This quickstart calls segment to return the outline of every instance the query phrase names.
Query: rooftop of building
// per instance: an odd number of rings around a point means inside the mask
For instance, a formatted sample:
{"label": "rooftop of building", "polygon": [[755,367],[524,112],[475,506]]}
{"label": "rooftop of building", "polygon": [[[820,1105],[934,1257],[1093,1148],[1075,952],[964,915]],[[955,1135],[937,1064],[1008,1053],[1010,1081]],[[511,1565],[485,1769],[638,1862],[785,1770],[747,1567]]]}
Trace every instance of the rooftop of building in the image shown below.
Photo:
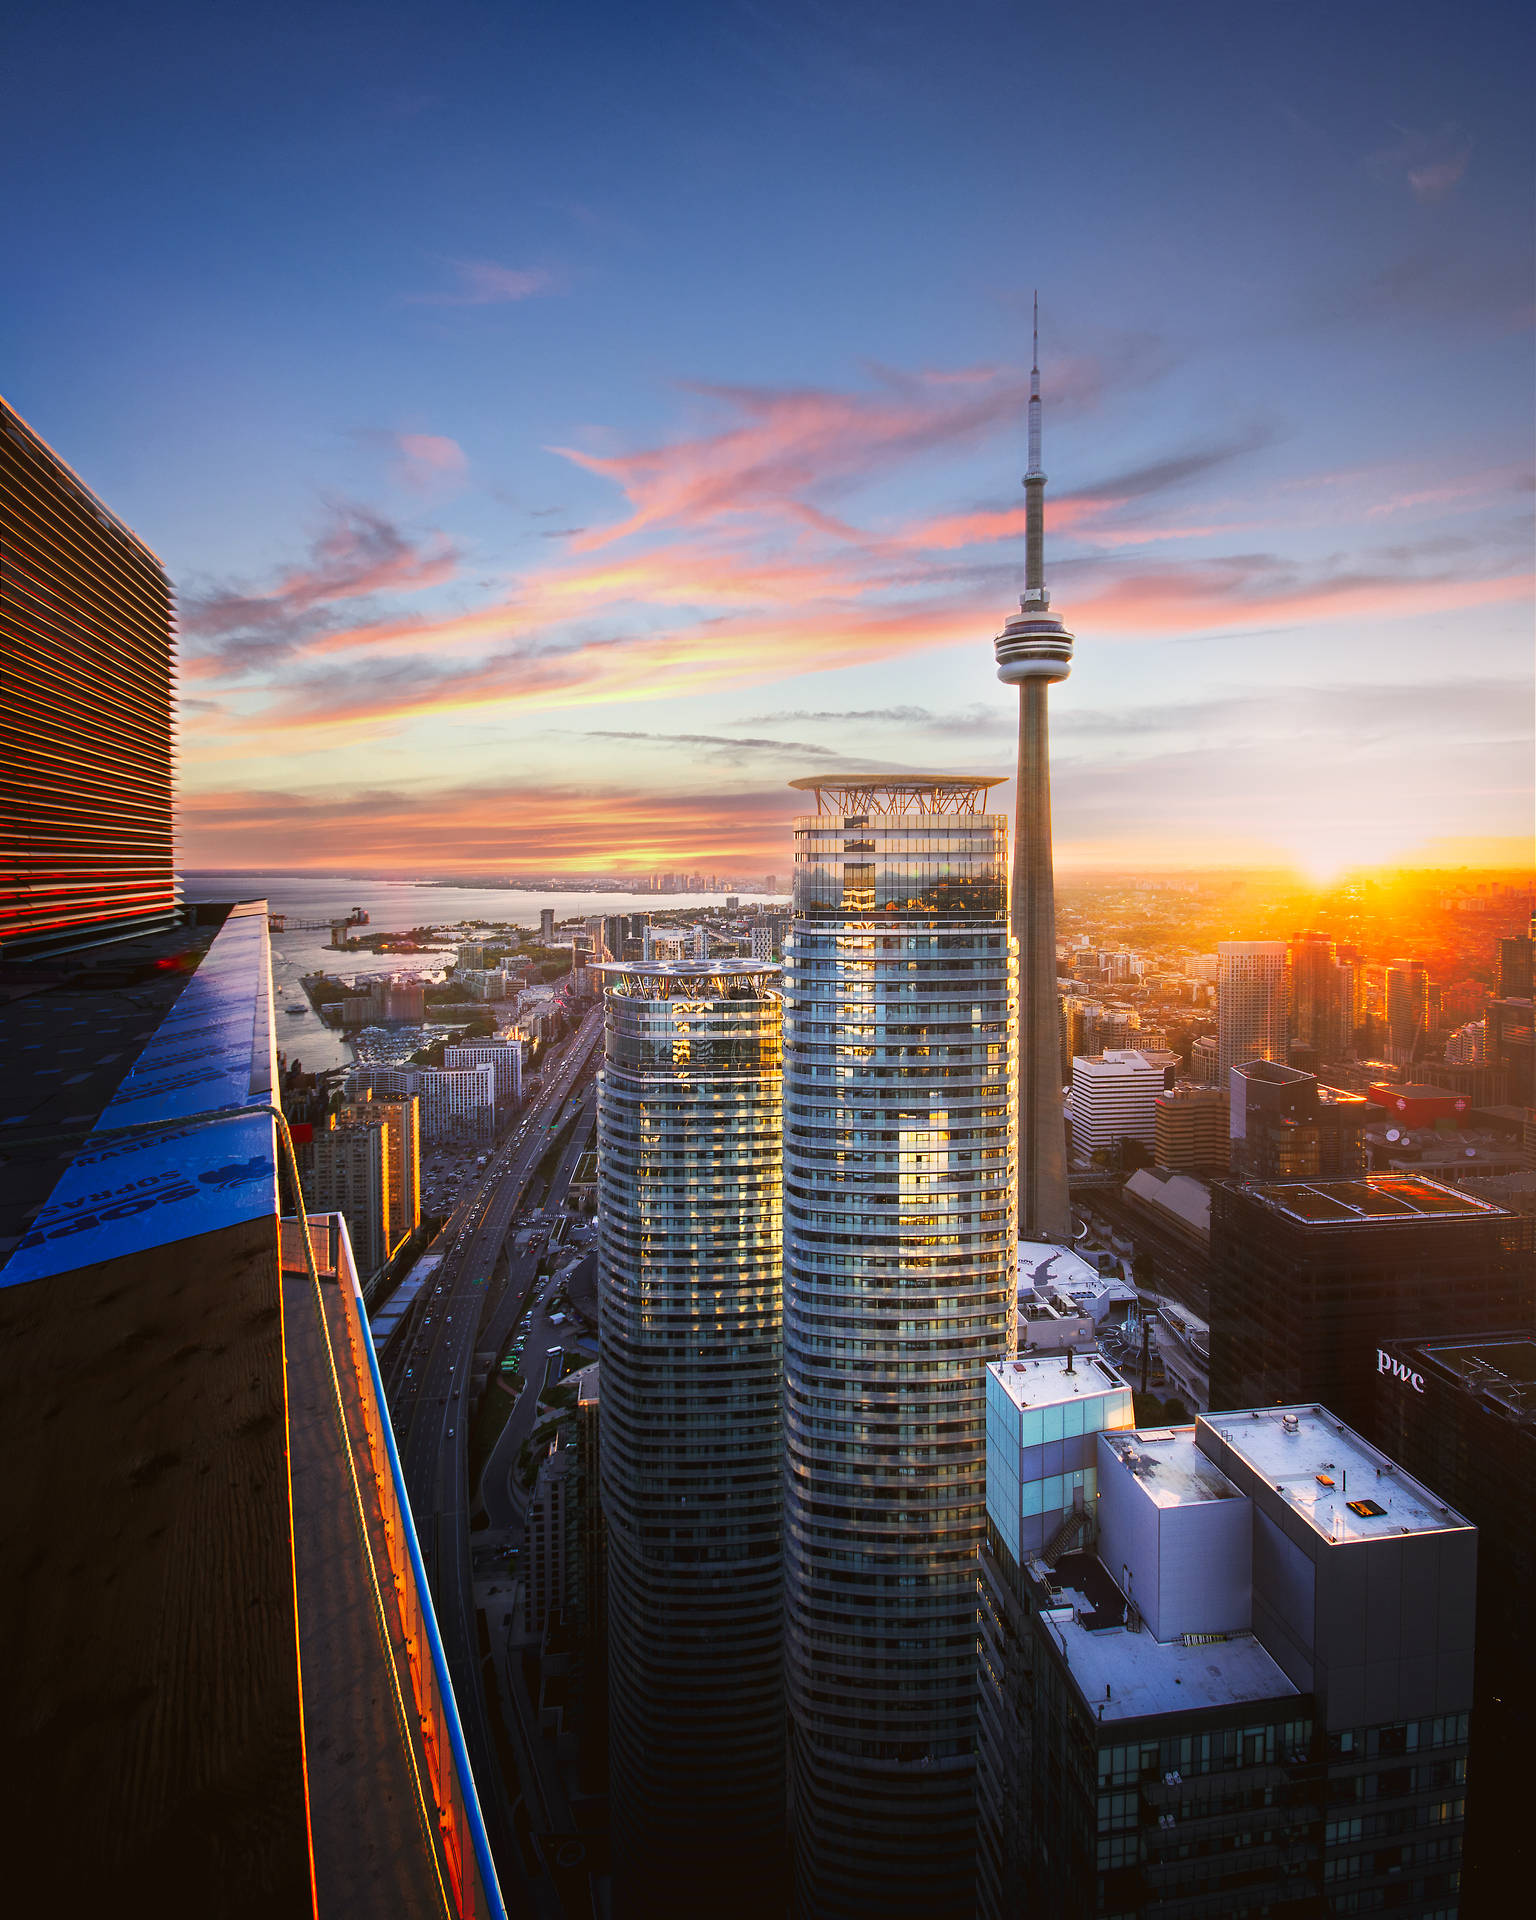
{"label": "rooftop of building", "polygon": [[1464,1097],[1452,1089],[1433,1083],[1397,1083],[1375,1082],[1370,1087],[1370,1096],[1380,1094],[1394,1100],[1442,1100],[1454,1102]]}
{"label": "rooftop of building", "polygon": [[1100,1354],[1051,1353],[989,1363],[989,1371],[995,1376],[1013,1404],[1022,1411],[1096,1397],[1115,1391],[1129,1391],[1129,1382]]}
{"label": "rooftop of building", "polygon": [[1136,1170],[1125,1183],[1123,1191],[1132,1198],[1172,1214],[1197,1233],[1208,1236],[1210,1231],[1211,1189],[1207,1183],[1187,1174],[1172,1172],[1156,1166]]}
{"label": "rooftop of building", "polygon": [[1351,1180],[1256,1183],[1244,1186],[1243,1193],[1291,1219],[1313,1225],[1401,1221],[1418,1222],[1447,1217],[1501,1217],[1506,1210],[1434,1181],[1399,1173],[1368,1175]]}
{"label": "rooftop of building", "polygon": [[1334,1544],[1349,1544],[1408,1534],[1422,1534],[1466,1529],[1470,1524],[1387,1456],[1316,1404],[1208,1414],[1197,1423],[1197,1434],[1209,1429],[1319,1533]]}
{"label": "rooftop of building", "polygon": [[1102,1073],[1163,1074],[1167,1056],[1157,1049],[1106,1049],[1096,1054],[1074,1056],[1073,1063],[1074,1074],[1080,1067],[1089,1074]]}
{"label": "rooftop of building", "polygon": [[[375,1375],[352,1335],[366,1333],[364,1311],[344,1222],[339,1215],[311,1216],[312,1242],[324,1284],[318,1290],[307,1276],[297,1220],[282,1223],[282,1254],[289,1455],[292,1478],[294,1578],[303,1679],[306,1796],[311,1818],[319,1912],[329,1915],[441,1916],[443,1909],[439,1868],[429,1840],[438,1811],[421,1786],[431,1777],[420,1717],[403,1658],[395,1651],[421,1620],[405,1618],[391,1568],[388,1534],[405,1502],[368,1443],[368,1425],[381,1417]],[[353,1459],[350,1471],[334,1398],[339,1392]],[[380,1605],[387,1615],[388,1645],[377,1621]],[[360,1540],[358,1499],[368,1538]]]}
{"label": "rooftop of building", "polygon": [[1005,783],[1008,777],[933,772],[895,775],[885,771],[809,775],[789,782],[790,789],[814,794],[818,813],[832,817],[853,815],[902,813],[977,814],[984,810],[989,790]]}
{"label": "rooftop of building", "polygon": [[1483,1401],[1514,1422],[1536,1428],[1536,1328],[1467,1339],[1388,1343],[1393,1353],[1416,1356],[1420,1366]]}
{"label": "rooftop of building", "polygon": [[1017,1247],[1017,1266],[1019,1287],[1051,1287],[1059,1291],[1070,1292],[1076,1286],[1097,1286],[1101,1278],[1095,1266],[1070,1248],[1059,1243],[1019,1240]]}
{"label": "rooftop of building", "polygon": [[1234,1064],[1230,1071],[1246,1080],[1278,1085],[1297,1085],[1315,1080],[1309,1072],[1276,1062],[1256,1059]]}
{"label": "rooftop of building", "polygon": [[1186,1646],[1181,1639],[1159,1643],[1146,1631],[1132,1631],[1124,1625],[1098,1625],[1105,1612],[1095,1595],[1068,1584],[1073,1575],[1066,1560],[1090,1556],[1069,1556],[1061,1564],[1068,1574],[1060,1583],[1062,1604],[1041,1613],[1045,1627],[1062,1653],[1072,1679],[1089,1710],[1105,1725],[1265,1701],[1286,1701],[1298,1698],[1298,1691],[1256,1638],[1246,1633]]}
{"label": "rooftop of building", "polygon": [[[5,1151],[0,1183],[0,1286],[17,1284],[251,1218],[274,1205],[271,1123],[260,1119],[199,1125],[202,1114],[274,1100],[275,1067],[265,901],[197,910],[200,922],[54,960],[6,968],[11,997],[0,1008],[0,1064],[5,1076],[0,1125]],[[164,1131],[127,1135],[113,1131],[159,1125]]]}
{"label": "rooftop of building", "polygon": [[1160,1508],[1171,1508],[1244,1497],[1196,1442],[1196,1427],[1191,1427],[1134,1429],[1106,1435],[1106,1440],[1153,1503]]}
{"label": "rooftop of building", "polygon": [[1072,1306],[1099,1321],[1115,1304],[1134,1305],[1136,1290],[1117,1276],[1100,1274],[1096,1266],[1071,1249],[1052,1243],[1019,1241],[1017,1258],[1018,1290],[1021,1303],[1028,1294],[1064,1297]]}

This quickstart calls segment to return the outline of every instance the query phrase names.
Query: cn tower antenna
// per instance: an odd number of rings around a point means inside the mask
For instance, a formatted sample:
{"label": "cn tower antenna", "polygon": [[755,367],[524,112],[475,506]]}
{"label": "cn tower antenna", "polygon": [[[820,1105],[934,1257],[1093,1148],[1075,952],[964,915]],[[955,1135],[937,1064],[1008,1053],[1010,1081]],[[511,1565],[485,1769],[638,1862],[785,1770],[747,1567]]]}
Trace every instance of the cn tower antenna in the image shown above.
{"label": "cn tower antenna", "polygon": [[994,642],[999,680],[1019,688],[1019,738],[1010,917],[1018,948],[1020,976],[1018,1044],[1018,1229],[1021,1239],[1071,1245],[1072,1233],[1064,1137],[1056,958],[1047,697],[1048,686],[1068,678],[1075,638],[1051,608],[1044,578],[1044,500],[1046,477],[1042,464],[1038,316],[1036,292],[1028,420],[1028,468],[1026,476],[1025,584],[1019,607]]}

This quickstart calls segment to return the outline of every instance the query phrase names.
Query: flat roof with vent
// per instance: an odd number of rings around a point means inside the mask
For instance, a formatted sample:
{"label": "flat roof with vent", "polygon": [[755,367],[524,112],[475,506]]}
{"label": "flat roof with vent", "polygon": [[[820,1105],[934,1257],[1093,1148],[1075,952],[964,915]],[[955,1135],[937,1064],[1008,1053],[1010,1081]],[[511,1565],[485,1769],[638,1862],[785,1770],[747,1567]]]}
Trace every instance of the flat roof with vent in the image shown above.
{"label": "flat roof with vent", "polygon": [[1127,1380],[1102,1356],[1090,1353],[1056,1353],[991,1363],[989,1369],[1018,1409],[1026,1410],[1130,1389]]}
{"label": "flat roof with vent", "polygon": [[1201,1440],[1214,1434],[1262,1480],[1275,1489],[1300,1516],[1331,1542],[1343,1544],[1395,1536],[1467,1529],[1472,1524],[1386,1456],[1321,1406],[1302,1405],[1203,1415],[1196,1425]]}
{"label": "flat roof with vent", "polygon": [[1377,1174],[1354,1180],[1307,1182],[1261,1183],[1246,1189],[1277,1211],[1310,1225],[1398,1219],[1419,1221],[1437,1217],[1498,1216],[1508,1211],[1437,1182],[1400,1174]]}

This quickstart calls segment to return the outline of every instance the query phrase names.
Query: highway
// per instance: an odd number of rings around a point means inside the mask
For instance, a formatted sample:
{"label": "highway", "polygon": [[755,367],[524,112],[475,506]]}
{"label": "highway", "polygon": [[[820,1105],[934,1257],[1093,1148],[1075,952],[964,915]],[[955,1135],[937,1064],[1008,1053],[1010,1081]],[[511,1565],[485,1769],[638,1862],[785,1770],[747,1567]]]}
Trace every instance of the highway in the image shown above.
{"label": "highway", "polygon": [[[469,1539],[470,1500],[466,1472],[475,1356],[503,1243],[552,1140],[595,1062],[603,1025],[601,1006],[593,1009],[547,1067],[540,1094],[447,1224],[433,1249],[444,1256],[431,1278],[431,1289],[391,1364],[391,1416],[483,1809],[510,1910],[516,1910],[519,1882],[528,1910],[556,1911],[528,1882],[512,1823],[487,1710],[475,1608]],[[507,1285],[486,1329],[484,1344],[505,1339],[531,1291],[539,1242],[512,1263]]]}

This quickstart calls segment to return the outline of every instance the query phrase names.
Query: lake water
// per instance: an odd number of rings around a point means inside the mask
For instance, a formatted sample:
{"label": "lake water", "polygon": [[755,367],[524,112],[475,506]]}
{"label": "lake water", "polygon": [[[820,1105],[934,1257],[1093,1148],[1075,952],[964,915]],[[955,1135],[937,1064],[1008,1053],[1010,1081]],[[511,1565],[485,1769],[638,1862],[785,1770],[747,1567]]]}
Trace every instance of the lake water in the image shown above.
{"label": "lake water", "polygon": [[[537,932],[541,910],[552,907],[557,921],[576,916],[695,908],[723,912],[726,895],[591,893],[438,886],[364,878],[328,878],[309,875],[200,872],[184,877],[183,890],[187,902],[266,898],[271,911],[299,919],[343,918],[356,906],[370,914],[367,932],[404,932],[416,927],[459,927],[475,921],[517,925]],[[441,956],[338,953],[329,946],[329,926],[314,930],[293,930],[271,936],[279,1047],[289,1060],[299,1057],[308,1071],[352,1064],[352,1046],[316,1017],[300,987],[300,976],[322,970],[348,980],[403,972],[436,980],[456,952],[456,942],[445,939]]]}

